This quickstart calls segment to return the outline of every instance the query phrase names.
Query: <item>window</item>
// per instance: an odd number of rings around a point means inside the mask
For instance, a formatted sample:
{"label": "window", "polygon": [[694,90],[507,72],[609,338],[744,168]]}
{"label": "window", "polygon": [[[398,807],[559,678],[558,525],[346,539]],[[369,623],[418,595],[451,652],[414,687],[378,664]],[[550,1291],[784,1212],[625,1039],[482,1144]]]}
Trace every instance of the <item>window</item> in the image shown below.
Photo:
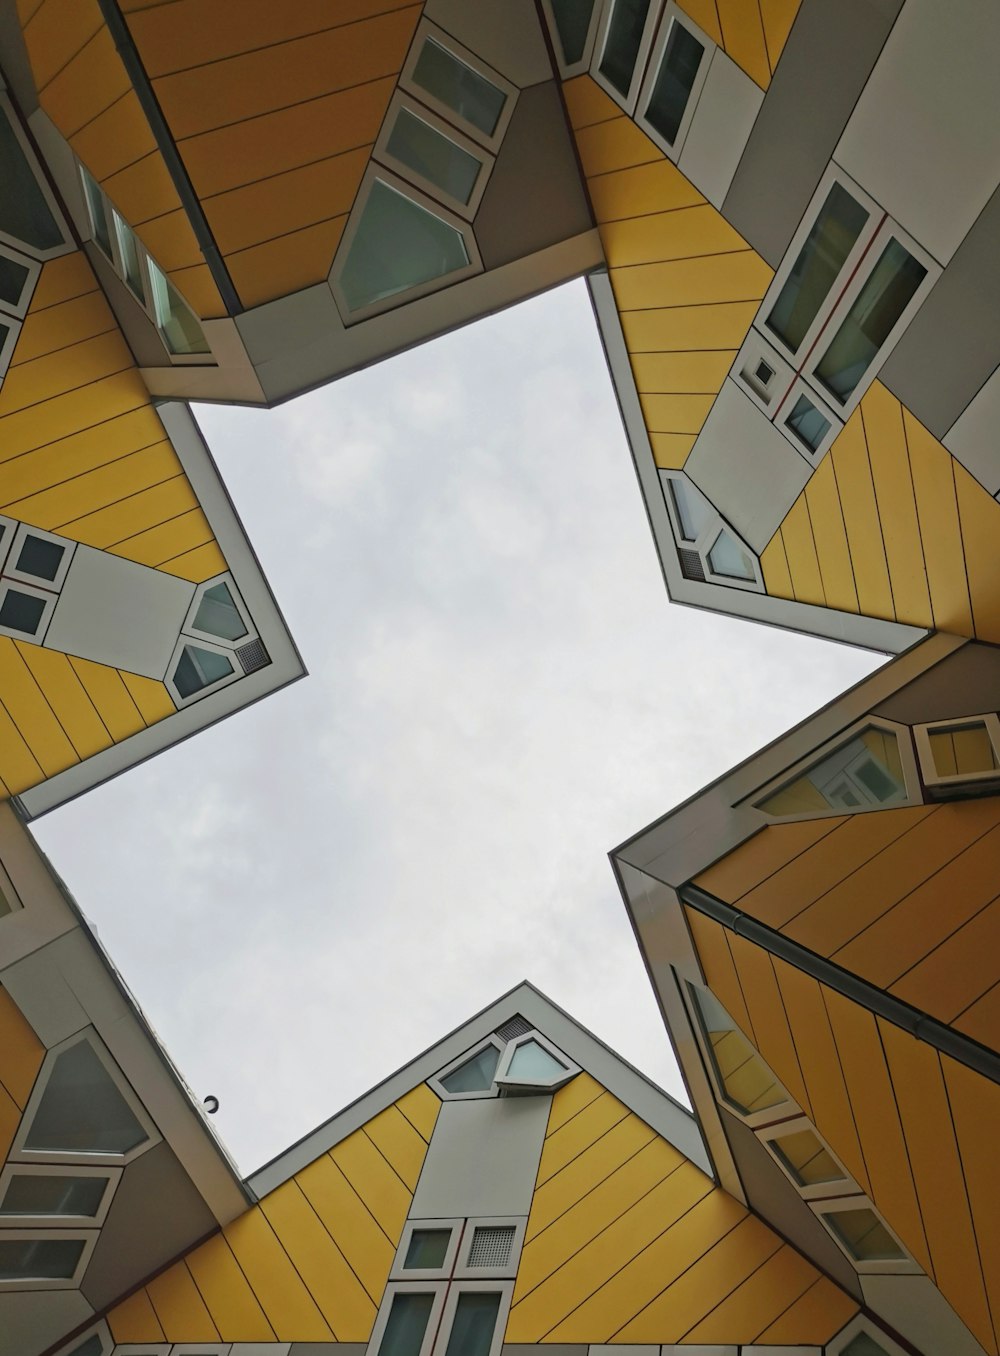
{"label": "window", "polygon": [[679,158],[716,49],[714,44],[674,3],[667,6],[653,46],[647,72],[638,97],[636,121],[674,162]]}
{"label": "window", "polygon": [[373,151],[373,158],[395,171],[447,208],[470,221],[477,209],[494,163],[494,158],[463,133],[404,93],[398,93],[394,99],[380,136]]}
{"label": "window", "polygon": [[437,1279],[450,1276],[453,1270],[465,1222],[460,1219],[439,1220],[429,1219],[409,1222],[405,1225],[391,1274],[393,1278],[409,1280]]}
{"label": "window", "polygon": [[436,1091],[446,1100],[492,1095],[494,1088],[494,1079],[503,1049],[503,1043],[495,1036],[490,1036],[471,1051],[465,1053],[429,1081]]}
{"label": "window", "polygon": [[504,1295],[496,1286],[459,1284],[452,1287],[446,1305],[443,1326],[449,1330],[444,1356],[489,1356],[503,1339],[498,1322]]}
{"label": "window", "polygon": [[4,190],[0,203],[0,238],[40,260],[47,259],[73,248],[69,241],[69,234],[37,160],[30,146],[11,103],[5,95],[0,95],[0,177]]}
{"label": "window", "polygon": [[902,1348],[880,1330],[876,1331],[870,1319],[859,1314],[829,1343],[825,1349],[829,1356],[905,1356]]}
{"label": "window", "polygon": [[33,291],[41,272],[41,263],[0,242],[0,307],[6,324],[7,313],[22,319],[26,313]]}
{"label": "window", "polygon": [[835,1200],[820,1200],[811,1202],[811,1207],[859,1272],[912,1272],[919,1269],[864,1196],[859,1194],[840,1197]]}
{"label": "window", "polygon": [[930,794],[936,798],[993,790],[1000,779],[1000,721],[994,712],[960,719],[915,726],[914,731],[922,778]]}
{"label": "window", "polygon": [[659,5],[651,4],[651,0],[610,0],[598,42],[599,53],[597,57],[595,75],[613,97],[629,112],[634,106],[634,96],[643,70],[651,39],[651,18],[654,23]]}
{"label": "window", "polygon": [[191,625],[191,629],[217,638],[234,642],[248,635],[248,626],[228,581],[222,580],[204,588],[201,594]]}
{"label": "window", "polygon": [[97,1239],[96,1231],[80,1234],[62,1230],[49,1230],[43,1233],[2,1229],[0,1233],[0,1289],[51,1289],[72,1288],[78,1285]]}
{"label": "window", "polygon": [[787,1134],[776,1136],[771,1140],[771,1146],[776,1156],[799,1186],[825,1185],[846,1180],[846,1176],[838,1166],[832,1156],[810,1129],[800,1129]]}
{"label": "window", "polygon": [[169,354],[176,361],[198,361],[211,356],[211,350],[200,322],[163,271],[147,252],[136,234],[106,196],[100,186],[82,163],[80,172],[93,240],[155,325]]}
{"label": "window", "polygon": [[42,644],[72,560],[76,543],[7,518],[0,518],[0,633]]}
{"label": "window", "polygon": [[835,746],[795,776],[756,802],[757,808],[774,817],[805,817],[816,814],[888,808],[920,798],[907,789],[915,785],[912,754],[908,740],[903,748],[897,731],[887,726],[870,724],[858,730]]}
{"label": "window", "polygon": [[235,675],[235,669],[229,656],[220,651],[193,644],[184,644],[173,672],[172,682],[181,700],[186,700],[206,690]]}
{"label": "window", "polygon": [[66,1347],[60,1349],[58,1356],[111,1356],[113,1343],[106,1321],[102,1320],[92,1329],[82,1337],[73,1338]]}
{"label": "window", "polygon": [[495,1074],[495,1080],[502,1094],[551,1092],[568,1082],[579,1072],[579,1068],[535,1030],[516,1039],[507,1045]]}
{"label": "window", "polygon": [[256,632],[253,621],[230,574],[216,577],[198,586],[182,626],[180,636],[167,671],[167,686],[178,706],[191,702],[271,662]]}
{"label": "window", "polygon": [[686,578],[763,592],[763,583],[758,560],[697,487],[681,472],[660,470],[660,480],[673,532],[678,545],[682,572]]}
{"label": "window", "polygon": [[581,73],[589,64],[594,41],[596,0],[543,0],[543,5],[553,39],[561,74],[565,77]]}
{"label": "window", "polygon": [[71,1168],[53,1164],[37,1165],[8,1165],[0,1178],[0,1225],[23,1223],[36,1225],[42,1218],[56,1223],[99,1224],[105,1217],[121,1173],[114,1169]]}
{"label": "window", "polygon": [[418,99],[475,140],[494,150],[498,147],[512,112],[517,91],[510,83],[440,30],[425,21],[420,27],[402,72],[400,84],[413,90]]}
{"label": "window", "polygon": [[[778,1107],[786,1108],[790,1103],[789,1095],[739,1028],[710,991],[688,985],[699,1027],[721,1099],[744,1117],[760,1119],[760,1113],[771,1113]],[[766,1119],[775,1120],[775,1115],[771,1114]]]}

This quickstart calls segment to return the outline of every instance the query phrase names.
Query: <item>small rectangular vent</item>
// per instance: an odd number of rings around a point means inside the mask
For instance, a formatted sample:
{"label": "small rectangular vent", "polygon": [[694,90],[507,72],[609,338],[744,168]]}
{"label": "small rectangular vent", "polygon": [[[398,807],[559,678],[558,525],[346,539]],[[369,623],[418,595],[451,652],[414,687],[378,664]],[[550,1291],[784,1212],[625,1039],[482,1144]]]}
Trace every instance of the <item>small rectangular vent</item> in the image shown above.
{"label": "small rectangular vent", "polygon": [[479,1226],[475,1228],[467,1259],[467,1266],[471,1268],[497,1270],[503,1268],[509,1263],[515,1235],[515,1226]]}
{"label": "small rectangular vent", "polygon": [[237,648],[236,655],[245,674],[249,674],[269,665],[271,661],[268,653],[261,639],[255,639]]}
{"label": "small rectangular vent", "polygon": [[678,547],[678,554],[682,573],[685,578],[702,582],[707,581],[700,555],[697,551]]}
{"label": "small rectangular vent", "polygon": [[497,1029],[495,1034],[505,1041],[513,1040],[533,1029],[531,1023],[520,1014],[517,1014]]}

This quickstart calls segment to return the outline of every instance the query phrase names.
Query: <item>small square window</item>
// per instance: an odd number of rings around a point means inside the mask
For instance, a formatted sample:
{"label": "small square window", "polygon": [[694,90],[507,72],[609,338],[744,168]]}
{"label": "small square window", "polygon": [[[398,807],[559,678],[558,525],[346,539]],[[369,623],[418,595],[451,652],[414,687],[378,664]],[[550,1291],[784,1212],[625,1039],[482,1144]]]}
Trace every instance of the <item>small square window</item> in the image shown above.
{"label": "small square window", "polygon": [[62,1289],[74,1287],[79,1282],[98,1236],[96,1230],[83,1234],[51,1229],[43,1231],[0,1230],[0,1289]]}
{"label": "small square window", "polygon": [[405,1224],[391,1273],[392,1278],[411,1282],[449,1277],[452,1273],[464,1224],[462,1219],[423,1219],[416,1221],[410,1221]]}
{"label": "small square window", "polygon": [[865,1205],[832,1212],[820,1212],[822,1218],[854,1260],[865,1262],[903,1260],[906,1254],[871,1208]]}
{"label": "small square window", "polygon": [[414,1229],[411,1234],[405,1258],[403,1262],[403,1270],[438,1270],[444,1265],[453,1231],[446,1229]]}
{"label": "small square window", "polygon": [[759,383],[765,386],[771,381],[775,374],[774,369],[764,362],[762,360],[758,365],[755,371],[755,377]]}
{"label": "small square window", "polygon": [[4,545],[10,547],[3,569],[4,577],[44,589],[49,596],[61,589],[73,560],[76,544],[70,540],[28,525],[10,522],[8,530],[11,534],[8,540],[0,542],[0,559],[4,554]]}
{"label": "small square window", "polygon": [[21,573],[31,575],[50,582],[56,579],[66,552],[66,547],[48,538],[44,538],[29,532],[25,536],[16,560],[16,570]]}
{"label": "small square window", "polygon": [[46,609],[46,600],[38,596],[8,585],[0,602],[0,627],[10,632],[36,637],[41,627]]}
{"label": "small square window", "polygon": [[463,121],[488,138],[492,138],[496,131],[507,100],[506,93],[441,43],[428,36],[422,45],[411,75],[412,82]]}
{"label": "small square window", "polygon": [[975,793],[976,789],[992,790],[1000,779],[1000,721],[994,712],[965,718],[916,726],[914,732],[923,778],[929,792],[937,797]]}

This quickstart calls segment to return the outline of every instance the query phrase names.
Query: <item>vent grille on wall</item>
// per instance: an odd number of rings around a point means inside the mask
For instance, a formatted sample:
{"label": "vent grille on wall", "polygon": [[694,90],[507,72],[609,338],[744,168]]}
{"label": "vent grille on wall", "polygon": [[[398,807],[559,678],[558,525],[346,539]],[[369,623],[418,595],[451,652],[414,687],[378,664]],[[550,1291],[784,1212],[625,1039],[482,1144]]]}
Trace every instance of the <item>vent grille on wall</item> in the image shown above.
{"label": "vent grille on wall", "polygon": [[475,1228],[467,1259],[467,1267],[496,1270],[505,1267],[510,1259],[516,1230],[514,1226],[479,1226]]}
{"label": "vent grille on wall", "polygon": [[268,653],[262,641],[255,639],[237,648],[236,655],[245,674],[249,674],[269,665],[271,661]]}
{"label": "vent grille on wall", "polygon": [[495,1034],[505,1041],[513,1040],[533,1029],[531,1023],[520,1014],[516,1014],[499,1028]]}
{"label": "vent grille on wall", "polygon": [[678,554],[682,573],[685,578],[702,582],[707,582],[702,561],[698,551],[678,547]]}

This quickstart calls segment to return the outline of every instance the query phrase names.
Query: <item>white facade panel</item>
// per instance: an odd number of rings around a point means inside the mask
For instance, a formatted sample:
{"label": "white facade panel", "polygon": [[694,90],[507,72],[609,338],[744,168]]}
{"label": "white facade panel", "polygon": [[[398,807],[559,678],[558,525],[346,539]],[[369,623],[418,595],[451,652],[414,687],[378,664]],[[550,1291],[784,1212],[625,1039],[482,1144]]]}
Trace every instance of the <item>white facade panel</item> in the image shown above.
{"label": "white facade panel", "polygon": [[684,145],[678,164],[685,177],[719,210],[732,182],[764,97],[763,91],[721,50],[717,50],[712,59]]}
{"label": "white facade panel", "polygon": [[993,496],[1000,492],[1000,387],[1000,369],[999,367],[980,389],[942,440],[945,446],[980,482]]}

